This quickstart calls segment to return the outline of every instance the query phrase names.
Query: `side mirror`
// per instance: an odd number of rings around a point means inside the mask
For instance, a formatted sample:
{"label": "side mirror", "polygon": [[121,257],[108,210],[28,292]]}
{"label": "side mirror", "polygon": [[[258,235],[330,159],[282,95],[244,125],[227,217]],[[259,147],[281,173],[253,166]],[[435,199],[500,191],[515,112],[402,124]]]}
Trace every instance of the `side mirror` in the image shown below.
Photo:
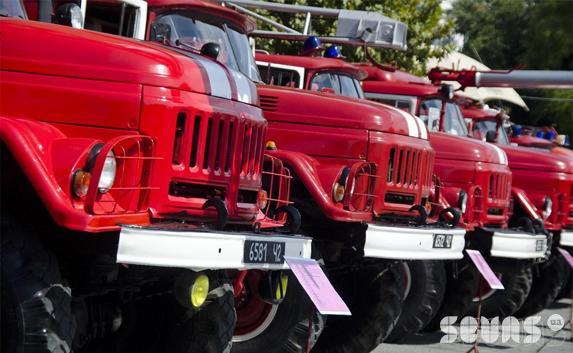
{"label": "side mirror", "polygon": [[441,95],[443,100],[448,101],[452,100],[454,97],[454,90],[452,85],[446,84],[442,84],[439,90],[440,95]]}
{"label": "side mirror", "polygon": [[151,40],[162,43],[163,44],[170,43],[171,41],[171,26],[167,24],[163,23],[154,23],[151,27],[151,32],[150,36]]}
{"label": "side mirror", "polygon": [[80,29],[83,28],[83,18],[81,8],[77,4],[73,3],[68,3],[61,5],[57,8],[55,18],[55,22],[58,24]]}
{"label": "side mirror", "polygon": [[200,50],[201,54],[216,60],[220,52],[220,48],[219,44],[212,42],[210,42],[203,45]]}
{"label": "side mirror", "polygon": [[486,142],[495,143],[496,141],[496,132],[493,130],[488,130],[486,133]]}

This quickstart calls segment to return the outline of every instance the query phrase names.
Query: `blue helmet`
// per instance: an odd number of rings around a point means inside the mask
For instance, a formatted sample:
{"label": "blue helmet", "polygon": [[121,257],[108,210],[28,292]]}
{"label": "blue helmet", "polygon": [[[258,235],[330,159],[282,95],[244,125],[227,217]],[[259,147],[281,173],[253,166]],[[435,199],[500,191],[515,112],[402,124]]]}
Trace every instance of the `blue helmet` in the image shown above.
{"label": "blue helmet", "polygon": [[341,52],[341,49],[335,45],[330,45],[326,50],[324,54],[324,57],[329,58],[344,58],[344,57]]}
{"label": "blue helmet", "polygon": [[310,54],[315,51],[320,49],[324,49],[318,37],[314,36],[310,36],[304,41],[303,48],[303,55],[307,55]]}
{"label": "blue helmet", "polygon": [[550,140],[550,141],[554,140],[555,136],[556,135],[554,131],[548,131],[545,135],[545,139]]}
{"label": "blue helmet", "polygon": [[523,132],[523,129],[521,125],[518,125],[516,124],[511,126],[512,131],[512,135],[516,137],[521,136]]}

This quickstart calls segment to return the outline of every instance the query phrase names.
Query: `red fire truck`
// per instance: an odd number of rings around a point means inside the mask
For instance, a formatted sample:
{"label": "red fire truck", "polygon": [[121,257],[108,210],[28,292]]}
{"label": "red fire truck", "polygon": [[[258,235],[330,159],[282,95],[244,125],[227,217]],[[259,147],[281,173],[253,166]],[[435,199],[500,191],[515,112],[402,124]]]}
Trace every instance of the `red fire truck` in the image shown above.
{"label": "red fire truck", "polygon": [[[544,221],[545,228],[553,233],[555,246],[573,247],[573,158],[568,158],[544,149],[530,149],[511,145],[503,125],[509,118],[503,111],[492,109],[485,109],[476,104],[471,104],[467,101],[463,101],[462,112],[465,118],[471,120],[469,130],[473,137],[495,143],[506,152],[512,172],[515,185],[523,189],[531,200],[534,208],[528,211],[518,210],[513,212],[530,212]],[[525,304],[518,314],[525,317],[536,313],[552,303],[567,280],[569,272],[567,264],[557,253],[549,262],[539,265],[540,269],[533,277],[533,287]]]}
{"label": "red fire truck", "polygon": [[[262,115],[255,86],[233,66],[226,66],[212,59],[215,47],[208,38],[201,51],[193,53],[155,43],[145,43],[113,35],[69,28],[85,24],[111,33],[140,34],[147,7],[144,1],[128,0],[115,7],[108,1],[89,11],[85,18],[77,4],[26,1],[32,18],[64,25],[29,21],[20,1],[3,1],[0,6],[0,120],[2,175],[2,241],[1,245],[2,295],[2,352],[67,352],[89,349],[105,352],[143,352],[152,351],[187,352],[229,352],[236,320],[235,307],[244,288],[257,288],[248,294],[292,311],[291,320],[279,323],[288,332],[298,312],[308,313],[303,293],[295,281],[289,281],[284,256],[311,257],[311,239],[293,234],[300,223],[300,215],[289,200],[292,177],[279,159],[263,153],[267,124]],[[212,7],[234,19],[234,12],[198,1],[208,12]],[[246,37],[236,31],[235,44],[247,43]],[[238,19],[234,25],[242,31],[248,23]],[[113,24],[114,15],[121,20],[119,26]]]}
{"label": "red fire truck", "polygon": [[[405,266],[407,290],[403,313],[392,334],[396,339],[419,330],[430,320],[440,305],[445,288],[446,275],[442,260],[461,259],[461,253],[452,256],[429,241],[446,228],[440,222],[432,228],[416,227],[402,227],[413,220],[415,205],[425,205],[424,215],[436,216],[448,206],[431,210],[436,194],[432,188],[433,152],[426,139],[426,129],[420,120],[407,113],[364,100],[359,80],[365,77],[365,72],[340,60],[304,56],[272,55],[259,52],[256,57],[261,76],[268,84],[276,86],[259,87],[262,105],[269,123],[269,137],[288,150],[298,151],[310,156],[323,166],[341,161],[349,163],[362,159],[376,164],[373,216],[366,230],[365,256],[389,259],[414,260]],[[338,10],[286,5],[257,1],[232,1],[232,5],[240,11],[259,19],[251,10],[264,10],[337,16],[338,28],[357,28],[349,22],[360,15],[343,14]],[[252,36],[277,39],[304,40],[310,37],[304,33],[280,33],[265,31],[254,31]],[[372,28],[384,28],[386,32],[397,33],[399,26],[388,20],[381,21],[378,14],[367,13],[369,21],[380,21],[376,25],[369,23]],[[318,233],[335,233],[336,229],[330,230],[320,214],[315,212],[313,223],[308,222],[307,226],[316,228]],[[327,339],[334,342],[341,329],[324,332],[318,346]],[[351,36],[338,35],[333,38],[319,37],[323,42],[352,41]],[[397,37],[391,37],[383,47],[397,46]],[[428,244],[423,254],[415,243],[419,241]],[[337,220],[326,208],[323,212],[330,219]],[[458,240],[462,240],[463,231],[459,229],[455,233]],[[316,92],[304,96],[299,89]],[[389,233],[390,228],[395,235],[391,237]],[[392,116],[395,112],[402,116]]]}
{"label": "red fire truck", "polygon": [[532,204],[524,193],[512,184],[512,176],[505,153],[497,146],[474,141],[467,137],[468,133],[459,108],[453,100],[453,93],[449,86],[438,86],[432,85],[417,77],[404,72],[384,70],[368,65],[363,67],[369,71],[369,76],[363,85],[366,96],[370,99],[400,107],[418,115],[427,123],[430,130],[430,140],[437,153],[435,171],[442,183],[444,196],[452,203],[460,200],[460,192],[467,199],[463,218],[467,231],[468,247],[478,249],[487,256],[495,271],[500,275],[505,287],[505,291],[493,291],[488,288],[476,288],[479,281],[471,272],[463,274],[449,284],[449,292],[440,313],[430,327],[437,327],[441,315],[463,315],[466,308],[472,313],[477,312],[477,304],[480,295],[483,301],[482,316],[508,316],[517,311],[525,301],[531,288],[532,274],[531,264],[547,257],[548,249],[548,240],[543,227],[536,217],[511,211],[517,208],[531,208]]}

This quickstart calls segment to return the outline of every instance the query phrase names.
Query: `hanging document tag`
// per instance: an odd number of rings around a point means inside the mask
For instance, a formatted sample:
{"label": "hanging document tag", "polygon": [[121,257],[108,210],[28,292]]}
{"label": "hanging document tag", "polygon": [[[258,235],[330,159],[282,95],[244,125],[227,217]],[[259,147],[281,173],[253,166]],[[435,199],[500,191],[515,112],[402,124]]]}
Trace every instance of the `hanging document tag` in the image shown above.
{"label": "hanging document tag", "polygon": [[488,283],[491,289],[504,289],[503,285],[499,279],[495,274],[480,252],[476,250],[466,250],[466,252],[474,264],[478,269],[482,276]]}
{"label": "hanging document tag", "polygon": [[292,257],[285,257],[286,262],[320,313],[326,315],[351,315],[351,312],[334,288],[320,267],[317,261],[313,259],[298,258]]}

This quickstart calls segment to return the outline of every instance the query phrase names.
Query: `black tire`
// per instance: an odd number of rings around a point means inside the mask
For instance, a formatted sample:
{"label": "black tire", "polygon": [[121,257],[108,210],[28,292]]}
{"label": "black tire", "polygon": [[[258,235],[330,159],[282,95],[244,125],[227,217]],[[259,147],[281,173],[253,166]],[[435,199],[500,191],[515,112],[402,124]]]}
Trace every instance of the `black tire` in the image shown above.
{"label": "black tire", "polygon": [[185,309],[179,305],[179,309],[182,313],[169,330],[170,334],[168,334],[161,351],[173,353],[230,353],[232,344],[232,336],[236,321],[234,303],[233,288],[227,276],[222,271],[210,272],[210,291],[207,299],[209,303],[203,308],[196,312],[189,310],[185,313]]}
{"label": "black tire", "polygon": [[3,219],[1,233],[2,237],[0,250],[2,295],[1,301],[1,344],[2,352],[25,353],[30,352],[69,353],[72,349],[72,344],[76,329],[76,323],[72,314],[71,305],[71,290],[62,279],[56,257],[37,240],[32,235],[33,230],[26,230]]}
{"label": "black tire", "polygon": [[440,321],[447,316],[457,316],[459,320],[462,315],[468,311],[477,288],[477,279],[480,273],[473,265],[467,264],[459,271],[457,278],[453,278],[453,271],[450,265],[446,267],[447,280],[446,289],[442,303],[434,318],[433,317],[423,330],[426,331],[435,331],[440,329]]}
{"label": "black tire", "polygon": [[[521,268],[513,270],[509,269],[502,271],[496,271],[496,273],[501,274],[501,281],[505,290],[496,290],[492,292],[482,300],[480,315],[487,318],[498,317],[502,319],[512,315],[523,305],[531,289],[533,275],[531,266],[521,266]],[[476,317],[478,309],[478,298],[474,296],[469,309],[466,315]],[[484,279],[481,284],[487,286]]]}
{"label": "black tire", "polygon": [[334,277],[334,283],[353,314],[349,317],[334,316],[329,317],[324,330],[312,352],[335,353],[356,353],[369,352],[376,348],[391,332],[397,322],[402,309],[404,286],[403,274],[399,266],[395,265],[390,267],[385,266],[359,270],[343,276],[342,275]]}
{"label": "black tire", "polygon": [[386,341],[391,342],[396,342],[418,332],[426,326],[437,313],[444,297],[446,286],[446,272],[442,261],[410,261],[404,264],[405,269],[408,273],[410,286],[405,298],[401,315],[396,326]]}
{"label": "black tire", "polygon": [[314,309],[310,300],[295,276],[289,272],[289,277],[285,299],[279,304],[272,307],[270,315],[274,315],[268,326],[255,336],[247,340],[243,334],[244,340],[239,340],[238,336],[233,337],[233,346],[231,351],[234,353],[250,353],[255,352],[274,353],[282,352],[301,353],[306,351],[306,340],[308,334],[303,337],[300,332],[295,331],[298,324],[313,313]]}
{"label": "black tire", "polygon": [[569,273],[569,269],[563,257],[558,253],[553,253],[549,260],[541,264],[537,265],[537,268],[533,268],[533,277],[532,286],[530,292],[522,306],[515,314],[516,317],[523,318],[534,315],[548,307],[555,301],[563,286]]}

